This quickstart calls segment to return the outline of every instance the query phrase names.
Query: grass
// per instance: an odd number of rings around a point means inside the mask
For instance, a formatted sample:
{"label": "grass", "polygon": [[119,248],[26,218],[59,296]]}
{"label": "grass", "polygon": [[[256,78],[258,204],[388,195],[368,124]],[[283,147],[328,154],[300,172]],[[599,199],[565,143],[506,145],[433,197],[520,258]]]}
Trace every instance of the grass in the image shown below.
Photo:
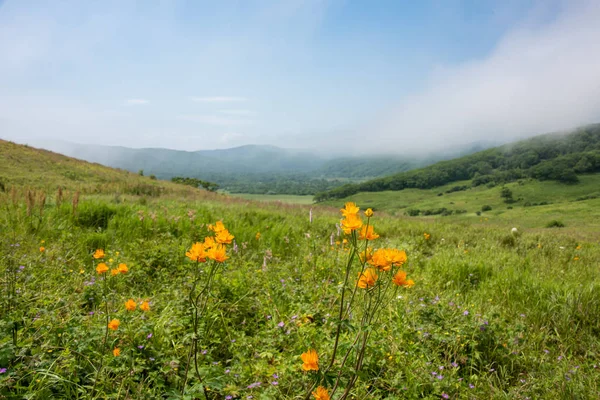
{"label": "grass", "polygon": [[[577,232],[591,229],[598,207],[596,200],[570,201],[575,194],[566,194],[560,206],[519,207],[505,211],[496,188],[449,194],[457,204],[461,196],[468,208],[489,204],[493,209],[479,217],[472,213],[446,217],[404,217],[404,207],[388,208],[391,213],[376,212],[371,222],[379,236],[371,246],[404,249],[409,259],[403,267],[416,285],[390,292],[372,324],[361,324],[373,292],[359,291],[350,316],[339,325],[337,317],[342,292],[351,297],[360,267],[354,263],[343,286],[349,250],[335,226],[340,220],[339,207],[312,206],[313,223],[309,222],[309,207],[278,202],[256,202],[200,192],[161,192],[154,196],[112,193],[109,186],[101,186],[105,194],[83,194],[74,208],[73,191],[68,191],[59,203],[53,191],[31,197],[26,188],[0,194],[0,291],[0,397],[37,399],[60,398],[78,399],[109,398],[303,399],[316,378],[330,390],[339,372],[343,390],[353,373],[350,365],[341,366],[340,357],[325,375],[338,331],[340,353],[357,354],[360,348],[352,345],[355,335],[368,335],[362,367],[349,399],[529,398],[580,399],[600,397],[600,320],[600,245],[593,235]],[[221,219],[235,237],[236,245],[227,247],[228,260],[218,267],[197,334],[193,334],[189,293],[204,264],[192,263],[185,255],[192,244],[211,234],[207,226]],[[99,261],[91,256],[98,247],[104,249],[109,270],[126,263],[129,272],[104,279],[95,271]],[[320,372],[303,372],[300,355],[312,347],[320,356]],[[190,345],[198,343],[198,370],[186,374]],[[421,208],[442,205],[448,198],[429,195],[415,201]],[[50,187],[65,183],[51,163],[43,184]],[[516,198],[527,190],[531,200],[545,198],[535,187],[511,187]],[[543,228],[551,217],[565,222],[566,228]],[[511,233],[509,213],[522,222],[517,233]],[[117,331],[106,329],[111,319],[121,320]],[[38,179],[22,171],[14,172],[28,182]],[[389,282],[391,274],[379,271],[379,282]],[[124,307],[130,298],[139,306],[132,312]],[[150,311],[138,308],[147,299]],[[582,185],[594,187],[592,179]],[[402,195],[421,196],[418,191]]]}
{"label": "grass", "polygon": [[[555,182],[542,182],[534,180],[512,183],[505,185],[512,191],[515,202],[507,205],[500,196],[500,187],[489,188],[484,186],[470,188],[470,181],[459,182],[441,187],[427,190],[412,189],[372,193],[360,193],[343,200],[352,201],[394,215],[405,215],[409,209],[427,210],[445,208],[452,210],[467,210],[464,214],[442,217],[438,216],[416,217],[427,221],[442,218],[450,222],[495,225],[504,229],[514,227],[537,230],[544,228],[548,222],[555,219],[564,222],[568,231],[581,239],[588,239],[600,240],[600,174],[580,176],[580,183],[575,185],[567,185]],[[456,186],[469,186],[468,190],[449,193],[444,193]],[[544,203],[550,203],[546,205],[526,206],[527,203]],[[484,205],[491,206],[492,210],[485,212],[481,211]],[[595,198],[584,200],[577,200],[590,195]],[[334,206],[335,202],[327,202],[323,204]]]}
{"label": "grass", "polygon": [[301,204],[306,205],[313,204],[313,195],[279,195],[255,194],[233,193],[235,194],[228,194],[233,197],[239,197],[245,199],[262,202],[279,202],[293,204]]}

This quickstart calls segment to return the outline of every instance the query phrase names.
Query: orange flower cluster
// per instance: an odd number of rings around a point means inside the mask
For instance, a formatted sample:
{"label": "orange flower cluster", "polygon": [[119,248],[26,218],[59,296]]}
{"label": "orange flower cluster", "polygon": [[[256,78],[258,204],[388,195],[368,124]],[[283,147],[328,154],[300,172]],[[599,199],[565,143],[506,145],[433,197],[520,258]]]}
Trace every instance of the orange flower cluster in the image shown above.
{"label": "orange flower cluster", "polygon": [[[125,308],[129,311],[133,311],[137,308],[137,304],[133,299],[129,299],[125,304]],[[148,301],[143,301],[139,307],[141,310],[145,312],[150,310],[150,306]]]}
{"label": "orange flower cluster", "polygon": [[[110,270],[111,276],[115,276],[120,274],[124,274],[128,273],[128,268],[126,264],[122,263],[118,264],[117,268],[110,269],[107,264],[101,261],[96,267],[96,272],[100,275],[106,273]],[[94,252],[93,257],[95,259],[102,259],[105,257],[105,253],[103,249],[98,249]],[[110,258],[109,263],[111,263],[114,261]],[[119,255],[118,251],[115,255]]]}
{"label": "orange flower cluster", "polygon": [[186,252],[186,256],[191,260],[197,262],[206,262],[207,258],[221,263],[225,261],[229,258],[226,254],[226,249],[225,245],[232,243],[234,237],[225,227],[221,220],[212,225],[208,225],[208,229],[216,235],[205,237],[204,242],[197,242],[193,244],[189,251]]}
{"label": "orange flower cluster", "polygon": [[383,271],[388,271],[394,266],[398,266],[403,265],[407,260],[407,256],[404,250],[390,249],[377,249],[373,254],[371,258],[368,262],[371,265]]}
{"label": "orange flower cluster", "polygon": [[378,277],[376,270],[373,268],[367,268],[363,273],[359,273],[359,277],[357,285],[360,288],[365,289],[369,288],[374,287]]}
{"label": "orange flower cluster", "polygon": [[344,218],[341,221],[341,227],[345,234],[349,234],[354,231],[362,227],[363,224],[358,214],[360,209],[355,203],[351,202],[346,202],[345,207],[340,210]]}
{"label": "orange flower cluster", "polygon": [[112,319],[108,324],[108,328],[115,331],[119,328],[120,322],[118,319]]}

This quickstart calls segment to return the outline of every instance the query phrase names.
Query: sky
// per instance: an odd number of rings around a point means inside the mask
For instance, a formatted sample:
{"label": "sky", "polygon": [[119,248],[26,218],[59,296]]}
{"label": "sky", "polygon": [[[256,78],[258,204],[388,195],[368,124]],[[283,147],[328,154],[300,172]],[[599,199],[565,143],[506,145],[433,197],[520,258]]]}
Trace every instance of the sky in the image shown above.
{"label": "sky", "polygon": [[0,0],[0,138],[37,145],[54,139],[79,143],[196,150],[234,147],[247,144],[268,144],[284,147],[355,153],[394,153],[430,151],[482,141],[503,142],[546,132],[565,130],[600,120],[600,0],[425,0],[421,1],[287,0],[153,1],[149,0],[59,1]]}

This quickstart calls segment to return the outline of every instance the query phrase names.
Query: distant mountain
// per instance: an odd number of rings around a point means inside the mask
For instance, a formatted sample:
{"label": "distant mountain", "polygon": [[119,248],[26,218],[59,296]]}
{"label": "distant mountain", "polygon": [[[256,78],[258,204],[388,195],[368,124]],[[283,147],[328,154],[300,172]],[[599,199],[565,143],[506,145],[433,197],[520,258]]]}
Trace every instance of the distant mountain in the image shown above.
{"label": "distant mountain", "polygon": [[[218,183],[222,189],[234,192],[292,194],[312,194],[337,187],[348,182],[355,182],[410,170],[472,151],[472,146],[425,157],[387,155],[383,156],[357,156],[341,157],[329,156],[305,150],[286,149],[273,146],[249,145],[227,149],[195,151],[191,152],[158,148],[148,148],[136,149],[117,146],[87,145],[56,141],[51,141],[41,144],[44,148],[84,160],[134,172],[143,170],[145,175],[153,175],[161,179],[170,179],[177,176],[189,177]],[[482,144],[473,144],[478,147]]]}
{"label": "distant mountain", "polygon": [[359,183],[349,184],[317,194],[315,200],[320,201],[344,198],[360,192],[374,192],[409,189],[428,189],[459,181],[472,180],[471,186],[502,184],[524,178],[532,178],[542,180],[554,180],[565,183],[575,183],[579,180],[576,174],[600,172],[600,123],[580,128],[568,133],[554,133],[542,135],[525,140],[482,151],[447,161],[442,161],[425,167]]}

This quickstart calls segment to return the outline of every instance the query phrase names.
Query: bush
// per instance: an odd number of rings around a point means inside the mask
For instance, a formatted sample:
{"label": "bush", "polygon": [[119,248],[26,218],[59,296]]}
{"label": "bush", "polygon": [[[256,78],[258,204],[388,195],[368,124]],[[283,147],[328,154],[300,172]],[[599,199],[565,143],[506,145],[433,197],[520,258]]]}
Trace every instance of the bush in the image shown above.
{"label": "bush", "polygon": [[553,220],[546,224],[547,229],[548,228],[560,228],[565,227],[565,224],[562,222],[558,220]]}
{"label": "bush", "polygon": [[418,216],[420,214],[420,210],[418,209],[409,209],[404,213],[408,216]]}
{"label": "bush", "polygon": [[488,205],[484,205],[484,207],[483,205],[481,211],[485,212],[487,211],[491,211],[492,209],[492,207]]}

